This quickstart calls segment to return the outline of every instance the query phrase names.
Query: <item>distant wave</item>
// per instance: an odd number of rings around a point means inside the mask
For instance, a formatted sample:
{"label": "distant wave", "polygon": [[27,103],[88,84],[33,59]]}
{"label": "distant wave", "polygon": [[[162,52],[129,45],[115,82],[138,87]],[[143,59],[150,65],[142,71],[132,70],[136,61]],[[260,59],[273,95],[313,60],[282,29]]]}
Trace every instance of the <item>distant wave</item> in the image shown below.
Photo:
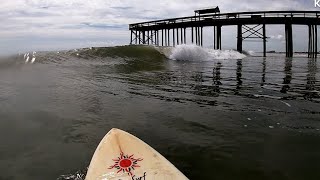
{"label": "distant wave", "polygon": [[178,45],[178,46],[171,48],[157,48],[163,53],[170,59],[182,61],[210,61],[214,59],[242,59],[246,57],[246,55],[245,55],[233,50],[215,50],[194,45]]}

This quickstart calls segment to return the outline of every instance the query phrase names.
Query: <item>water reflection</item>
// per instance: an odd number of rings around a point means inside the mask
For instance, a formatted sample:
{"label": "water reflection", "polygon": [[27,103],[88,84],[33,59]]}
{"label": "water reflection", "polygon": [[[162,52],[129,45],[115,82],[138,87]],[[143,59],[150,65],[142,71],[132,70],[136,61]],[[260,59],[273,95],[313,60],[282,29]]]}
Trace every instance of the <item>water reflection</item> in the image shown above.
{"label": "water reflection", "polygon": [[240,60],[237,60],[237,64],[236,75],[236,81],[237,81],[235,94],[238,94],[240,89],[242,88],[243,81],[242,80],[242,59],[238,59]]}
{"label": "water reflection", "polygon": [[203,76],[202,72],[195,72],[195,75],[192,76],[193,80],[197,83],[197,85],[201,86],[202,82],[204,82]]}
{"label": "water reflection", "polygon": [[195,72],[195,74],[191,76],[191,80],[195,82],[192,84],[191,85],[191,89],[193,90],[195,95],[206,96],[210,97],[211,96],[219,96],[219,94],[213,90],[212,86],[211,85],[207,85],[206,82],[207,81],[206,78],[207,78],[206,75],[205,76],[203,72]]}
{"label": "water reflection", "polygon": [[220,85],[222,85],[221,80],[221,73],[220,71],[222,66],[221,62],[218,62],[216,66],[216,67],[213,68],[213,91],[217,93],[220,93]]}
{"label": "water reflection", "polygon": [[308,70],[307,79],[306,90],[307,90],[304,95],[305,100],[306,99],[310,99],[310,100],[315,97],[318,97],[319,99],[319,95],[317,91],[316,84],[317,80],[316,82],[317,63],[317,60],[315,59],[309,59],[308,62]]}
{"label": "water reflection", "polygon": [[266,58],[263,58],[262,67],[262,79],[261,86],[264,86],[266,81]]}
{"label": "water reflection", "polygon": [[283,80],[283,85],[281,90],[279,91],[282,93],[287,93],[287,92],[290,88],[289,84],[290,85],[291,84],[292,76],[292,59],[290,58],[286,58],[285,62],[284,73],[285,71],[285,76]]}
{"label": "water reflection", "polygon": [[315,90],[316,78],[317,64],[316,59],[309,59],[308,64],[308,69],[307,80],[306,89],[309,90]]}
{"label": "water reflection", "polygon": [[[288,58],[279,59],[265,58],[258,59],[252,58],[233,60],[215,60],[211,62],[189,62],[173,61],[166,59],[161,55],[151,58],[148,56],[140,55],[136,58],[131,58],[121,57],[110,59],[106,58],[101,61],[101,66],[98,61],[88,67],[95,69],[93,73],[95,83],[104,83],[108,78],[110,82],[114,80],[118,82],[130,84],[127,92],[146,96],[150,96],[158,98],[180,102],[187,101],[204,101],[200,98],[211,97],[217,97],[223,94],[228,94],[243,95],[252,97],[257,94],[275,97],[276,96],[283,97],[297,93],[299,97],[303,96],[307,99],[313,98],[319,95],[313,91],[317,90],[316,83],[317,64],[316,60],[310,59],[303,59],[296,61],[296,59]],[[113,88],[108,88],[110,84],[101,91],[115,95],[120,95],[116,92],[113,92]],[[293,60],[298,68],[293,78]],[[95,106],[100,103],[91,97],[85,97],[90,99]],[[308,60],[308,72],[304,69],[306,60]],[[96,108],[91,105],[88,111],[96,111]],[[90,73],[86,73],[83,78],[88,79]],[[146,91],[145,87],[151,87],[150,91]],[[189,94],[202,96],[195,98]],[[178,98],[174,93],[181,93]],[[292,93],[287,94],[288,90]],[[306,77],[305,73],[308,73],[307,78]],[[294,84],[291,83],[294,79]],[[150,51],[151,54],[155,52]]]}

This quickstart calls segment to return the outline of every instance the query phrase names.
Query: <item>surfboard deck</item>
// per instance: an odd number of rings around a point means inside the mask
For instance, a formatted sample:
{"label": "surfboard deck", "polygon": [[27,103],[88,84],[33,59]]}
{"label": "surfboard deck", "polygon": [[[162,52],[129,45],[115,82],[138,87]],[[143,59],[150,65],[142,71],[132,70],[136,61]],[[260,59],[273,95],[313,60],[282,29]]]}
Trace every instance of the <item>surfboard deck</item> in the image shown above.
{"label": "surfboard deck", "polygon": [[102,139],[95,152],[90,163],[86,177],[86,180],[185,180],[189,179],[183,174],[172,164],[159,153],[141,140],[134,136],[124,131],[114,128],[108,132],[104,138]]}

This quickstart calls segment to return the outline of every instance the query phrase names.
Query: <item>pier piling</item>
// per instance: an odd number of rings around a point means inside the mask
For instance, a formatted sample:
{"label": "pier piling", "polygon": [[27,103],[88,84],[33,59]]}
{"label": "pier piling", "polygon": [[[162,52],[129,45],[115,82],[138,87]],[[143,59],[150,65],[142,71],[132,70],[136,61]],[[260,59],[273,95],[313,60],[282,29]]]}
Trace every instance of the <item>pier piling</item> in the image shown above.
{"label": "pier piling", "polygon": [[243,49],[242,48],[242,40],[243,42],[242,33],[242,25],[238,25],[238,27],[237,34],[238,32],[237,39],[237,51],[241,53],[242,53]]}
{"label": "pier piling", "polygon": [[194,29],[195,28],[191,27],[191,42],[193,45],[194,41]]}
{"label": "pier piling", "polygon": [[308,28],[309,32],[309,36],[308,53],[308,57],[311,58],[317,58],[318,51],[317,42],[318,36],[317,29],[317,25],[309,25]]}
{"label": "pier piling", "polygon": [[293,41],[292,37],[293,39],[292,34],[292,24],[285,24],[285,33],[286,49],[286,57],[293,57]]}
{"label": "pier piling", "polygon": [[221,27],[223,27],[219,25],[214,27],[215,28],[214,33],[215,31],[214,35],[215,33],[214,44],[214,49],[219,50],[221,50]]}
{"label": "pier piling", "polygon": [[263,35],[263,57],[266,57],[266,50],[267,52],[266,44],[267,40],[266,31],[266,26],[267,25],[263,24],[263,29],[262,27]]}

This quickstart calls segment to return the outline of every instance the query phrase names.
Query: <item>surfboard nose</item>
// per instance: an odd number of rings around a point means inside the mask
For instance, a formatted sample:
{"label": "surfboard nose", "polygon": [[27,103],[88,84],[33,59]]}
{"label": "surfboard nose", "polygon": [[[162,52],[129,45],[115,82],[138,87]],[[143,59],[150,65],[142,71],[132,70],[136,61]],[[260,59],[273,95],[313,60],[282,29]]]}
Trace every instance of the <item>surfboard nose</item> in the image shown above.
{"label": "surfboard nose", "polygon": [[183,180],[187,179],[177,168],[151,147],[138,138],[131,134],[122,130],[113,127],[101,141],[96,150],[93,156],[87,173],[86,180],[105,179],[146,179],[148,176],[148,179],[167,180]]}

